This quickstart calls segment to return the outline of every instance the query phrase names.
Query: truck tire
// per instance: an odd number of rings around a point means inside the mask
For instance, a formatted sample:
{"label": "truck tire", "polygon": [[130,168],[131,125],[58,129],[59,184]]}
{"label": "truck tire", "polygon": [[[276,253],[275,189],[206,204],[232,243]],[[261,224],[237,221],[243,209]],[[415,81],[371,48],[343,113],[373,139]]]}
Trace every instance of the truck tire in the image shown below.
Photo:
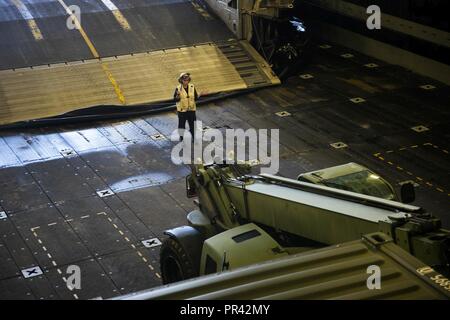
{"label": "truck tire", "polygon": [[177,239],[169,237],[163,241],[160,251],[160,265],[162,276],[162,280],[163,284],[167,284],[191,278],[195,277],[199,275],[199,270],[196,270],[194,261],[187,251],[184,248]]}

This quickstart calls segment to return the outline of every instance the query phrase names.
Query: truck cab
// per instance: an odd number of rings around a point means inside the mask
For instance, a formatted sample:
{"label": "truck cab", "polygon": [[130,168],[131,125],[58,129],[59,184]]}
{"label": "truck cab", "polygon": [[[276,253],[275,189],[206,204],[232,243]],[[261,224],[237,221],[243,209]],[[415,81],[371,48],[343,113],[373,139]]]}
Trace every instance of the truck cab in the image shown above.
{"label": "truck cab", "polygon": [[395,191],[392,185],[378,174],[367,168],[359,164],[351,162],[343,165],[340,165],[306,173],[300,174],[297,178],[299,181],[312,183],[349,191],[381,198],[389,200],[407,203],[414,201],[414,190],[412,185],[402,185],[402,197],[400,198]]}

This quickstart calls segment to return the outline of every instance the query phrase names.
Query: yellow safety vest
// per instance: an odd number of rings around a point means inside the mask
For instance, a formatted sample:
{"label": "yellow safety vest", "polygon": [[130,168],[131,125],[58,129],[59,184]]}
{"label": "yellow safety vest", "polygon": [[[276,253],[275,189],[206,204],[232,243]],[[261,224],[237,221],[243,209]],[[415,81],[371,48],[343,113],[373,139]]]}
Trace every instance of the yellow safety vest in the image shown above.
{"label": "yellow safety vest", "polygon": [[181,84],[177,86],[178,90],[179,94],[180,92],[180,100],[176,103],[177,111],[179,112],[194,111],[196,110],[195,93],[195,88],[194,84],[189,84],[188,87],[188,92],[183,88]]}

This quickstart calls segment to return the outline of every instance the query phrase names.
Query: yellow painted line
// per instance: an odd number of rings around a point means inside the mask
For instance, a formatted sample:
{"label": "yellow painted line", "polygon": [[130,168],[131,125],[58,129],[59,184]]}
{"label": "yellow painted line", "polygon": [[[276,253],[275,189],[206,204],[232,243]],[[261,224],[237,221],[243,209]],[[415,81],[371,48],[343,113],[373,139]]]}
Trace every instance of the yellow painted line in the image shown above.
{"label": "yellow painted line", "polygon": [[35,40],[40,41],[38,40],[43,40],[43,37],[41,32],[38,26],[37,25],[36,21],[33,19],[31,20],[27,20],[27,23],[32,33]]}
{"label": "yellow painted line", "polygon": [[29,28],[32,34],[36,41],[43,40],[43,36],[34,18],[31,13],[26,6],[21,0],[12,0],[13,3],[18,10],[22,16],[27,22]]}
{"label": "yellow painted line", "polygon": [[378,157],[381,153],[376,153],[372,155],[376,156],[374,157]]}
{"label": "yellow painted line", "polygon": [[117,21],[121,26],[124,30],[129,31],[131,30],[131,28],[127,20],[123,15],[121,12],[111,0],[101,0],[105,6],[109,9],[114,16]]}
{"label": "yellow painted line", "polygon": [[128,22],[121,12],[118,10],[113,10],[112,13],[118,22],[124,30],[129,31],[131,30],[131,28]]}
{"label": "yellow painted line", "polygon": [[191,3],[196,9],[200,7],[198,4],[191,0],[190,3],[191,1]]}
{"label": "yellow painted line", "polygon": [[79,31],[94,57],[99,59],[99,55],[93,44],[87,35],[82,27],[80,22],[78,19],[64,2],[63,0],[57,0],[65,10],[67,14],[71,17],[75,25],[77,30],[79,30]]}
{"label": "yellow painted line", "polygon": [[[436,187],[435,188],[436,190],[443,193],[445,192],[442,188]],[[430,187],[433,187],[433,184],[429,182],[426,182],[425,184]],[[403,171],[405,169],[397,165],[396,169]],[[423,180],[423,178],[416,176],[415,178],[420,181],[422,182]],[[405,172],[409,175],[414,175],[411,172],[407,171]],[[388,161],[389,164],[392,164],[392,162]]]}
{"label": "yellow painted line", "polygon": [[384,161],[385,159],[384,158],[380,156],[381,157],[377,157],[381,160]]}
{"label": "yellow painted line", "polygon": [[[82,27],[80,22],[65,3],[63,0],[57,0],[65,10],[68,15],[72,18],[77,30],[79,31],[90,50],[92,54],[95,58],[100,58],[99,54],[91,41]],[[108,67],[107,64],[100,61],[102,69],[107,76],[109,80],[113,86],[115,92],[121,104],[126,104],[125,99],[121,90]]]}
{"label": "yellow painted line", "polygon": [[391,165],[392,165],[394,164],[390,161],[386,162]]}
{"label": "yellow painted line", "polygon": [[106,63],[101,63],[102,68],[105,73],[112,84],[114,88],[114,90],[119,100],[122,104],[125,104],[126,103],[125,98],[119,86],[113,76]]}
{"label": "yellow painted line", "polygon": [[449,154],[449,151],[445,149],[442,149],[438,146],[431,143],[425,143],[422,145],[429,145],[433,147],[435,149],[441,150],[443,152],[447,154]]}

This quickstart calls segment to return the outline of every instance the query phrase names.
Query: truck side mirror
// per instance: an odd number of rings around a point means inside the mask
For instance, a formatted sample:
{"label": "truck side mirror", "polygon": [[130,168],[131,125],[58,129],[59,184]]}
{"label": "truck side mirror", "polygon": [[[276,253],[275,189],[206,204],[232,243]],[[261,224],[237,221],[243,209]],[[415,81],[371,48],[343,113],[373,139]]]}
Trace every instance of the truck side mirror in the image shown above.
{"label": "truck side mirror", "polygon": [[197,196],[197,191],[195,187],[195,185],[191,177],[191,175],[187,175],[189,176],[186,176],[186,186],[187,198],[192,198]]}
{"label": "truck side mirror", "polygon": [[415,194],[414,185],[411,183],[406,183],[401,185],[401,199],[403,203],[410,203],[414,201],[415,199]]}

